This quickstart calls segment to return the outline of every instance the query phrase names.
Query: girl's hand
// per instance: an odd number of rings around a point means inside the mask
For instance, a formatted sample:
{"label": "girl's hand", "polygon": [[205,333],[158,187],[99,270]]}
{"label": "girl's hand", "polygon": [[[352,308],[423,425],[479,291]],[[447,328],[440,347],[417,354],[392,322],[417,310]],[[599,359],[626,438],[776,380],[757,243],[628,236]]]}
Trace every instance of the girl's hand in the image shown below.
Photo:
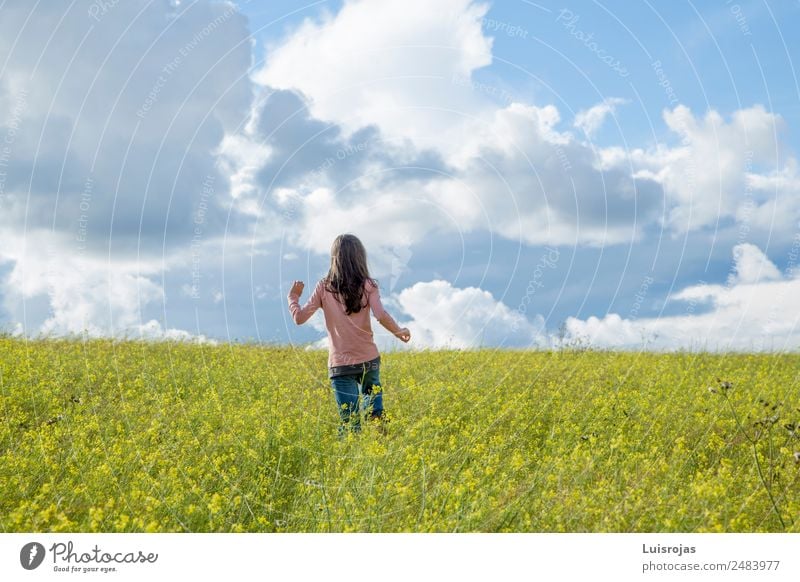
{"label": "girl's hand", "polygon": [[402,328],[393,334],[398,338],[406,344],[410,340],[411,336],[410,332],[408,328]]}
{"label": "girl's hand", "polygon": [[302,294],[304,287],[304,282],[297,280],[295,280],[290,290],[289,294],[293,296],[297,296],[299,298]]}

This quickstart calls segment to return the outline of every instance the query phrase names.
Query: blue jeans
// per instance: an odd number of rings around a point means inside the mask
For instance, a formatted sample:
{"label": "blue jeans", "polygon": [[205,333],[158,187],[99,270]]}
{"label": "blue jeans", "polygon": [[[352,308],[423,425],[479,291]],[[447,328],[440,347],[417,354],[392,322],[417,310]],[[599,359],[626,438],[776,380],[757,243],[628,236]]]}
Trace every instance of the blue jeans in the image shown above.
{"label": "blue jeans", "polygon": [[[379,418],[383,413],[383,398],[378,369],[369,369],[362,373],[334,377],[330,379],[339,414],[342,421],[339,431],[341,435],[347,425],[354,431],[360,431],[360,417],[363,412]],[[361,405],[359,409],[359,397],[361,397]]]}

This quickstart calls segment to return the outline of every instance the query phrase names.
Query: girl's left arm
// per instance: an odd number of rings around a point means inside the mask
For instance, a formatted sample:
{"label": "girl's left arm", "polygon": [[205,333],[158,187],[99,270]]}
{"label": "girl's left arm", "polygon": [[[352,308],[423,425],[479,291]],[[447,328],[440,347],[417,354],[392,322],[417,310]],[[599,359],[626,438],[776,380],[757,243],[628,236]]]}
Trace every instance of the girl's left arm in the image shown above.
{"label": "girl's left arm", "polygon": [[406,328],[401,328],[391,315],[385,310],[382,304],[378,287],[370,280],[367,285],[368,295],[368,301],[374,315],[378,322],[394,335],[405,342],[410,341],[410,331]]}
{"label": "girl's left arm", "polygon": [[322,307],[322,282],[319,281],[307,303],[302,308],[299,304],[299,293],[290,292],[288,296],[289,306],[289,310],[295,323],[298,325],[305,323],[317,310]]}

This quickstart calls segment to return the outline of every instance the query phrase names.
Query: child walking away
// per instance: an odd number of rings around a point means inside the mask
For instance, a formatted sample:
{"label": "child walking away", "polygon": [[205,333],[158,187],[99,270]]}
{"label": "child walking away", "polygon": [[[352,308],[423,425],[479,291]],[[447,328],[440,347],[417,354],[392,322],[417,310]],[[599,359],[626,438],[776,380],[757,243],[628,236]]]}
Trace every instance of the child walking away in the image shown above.
{"label": "child walking away", "polygon": [[[360,418],[362,411],[379,423],[379,429],[385,433],[385,418],[380,378],[380,355],[373,338],[369,314],[370,308],[377,321],[404,343],[411,339],[408,328],[401,328],[382,305],[377,282],[369,276],[366,251],[360,240],[352,234],[342,234],[335,239],[332,246],[330,268],[327,276],[318,282],[307,303],[300,308],[299,301],[305,284],[295,280],[288,295],[290,313],[297,325],[305,323],[319,308],[323,310],[329,343],[328,374],[341,420],[340,435],[349,427],[352,431],[360,431]],[[361,394],[361,409],[357,406]]]}

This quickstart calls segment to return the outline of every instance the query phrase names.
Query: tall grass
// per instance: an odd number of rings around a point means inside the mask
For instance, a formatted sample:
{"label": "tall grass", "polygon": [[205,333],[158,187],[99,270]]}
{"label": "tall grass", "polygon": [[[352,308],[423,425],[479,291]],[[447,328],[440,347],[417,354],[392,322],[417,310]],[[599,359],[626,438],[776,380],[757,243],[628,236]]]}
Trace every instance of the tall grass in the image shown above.
{"label": "tall grass", "polygon": [[[381,376],[390,429],[385,437],[368,425],[362,433],[337,439],[338,417],[326,374],[326,353],[279,347],[64,340],[26,341],[3,337],[0,348],[0,531],[408,531],[431,532],[486,531],[800,531],[800,466],[793,456],[800,448],[794,428],[800,426],[799,355],[613,353],[593,351],[450,351],[383,354]],[[776,406],[769,440],[754,423],[764,419],[763,401]],[[721,399],[716,378],[733,383]]]}

